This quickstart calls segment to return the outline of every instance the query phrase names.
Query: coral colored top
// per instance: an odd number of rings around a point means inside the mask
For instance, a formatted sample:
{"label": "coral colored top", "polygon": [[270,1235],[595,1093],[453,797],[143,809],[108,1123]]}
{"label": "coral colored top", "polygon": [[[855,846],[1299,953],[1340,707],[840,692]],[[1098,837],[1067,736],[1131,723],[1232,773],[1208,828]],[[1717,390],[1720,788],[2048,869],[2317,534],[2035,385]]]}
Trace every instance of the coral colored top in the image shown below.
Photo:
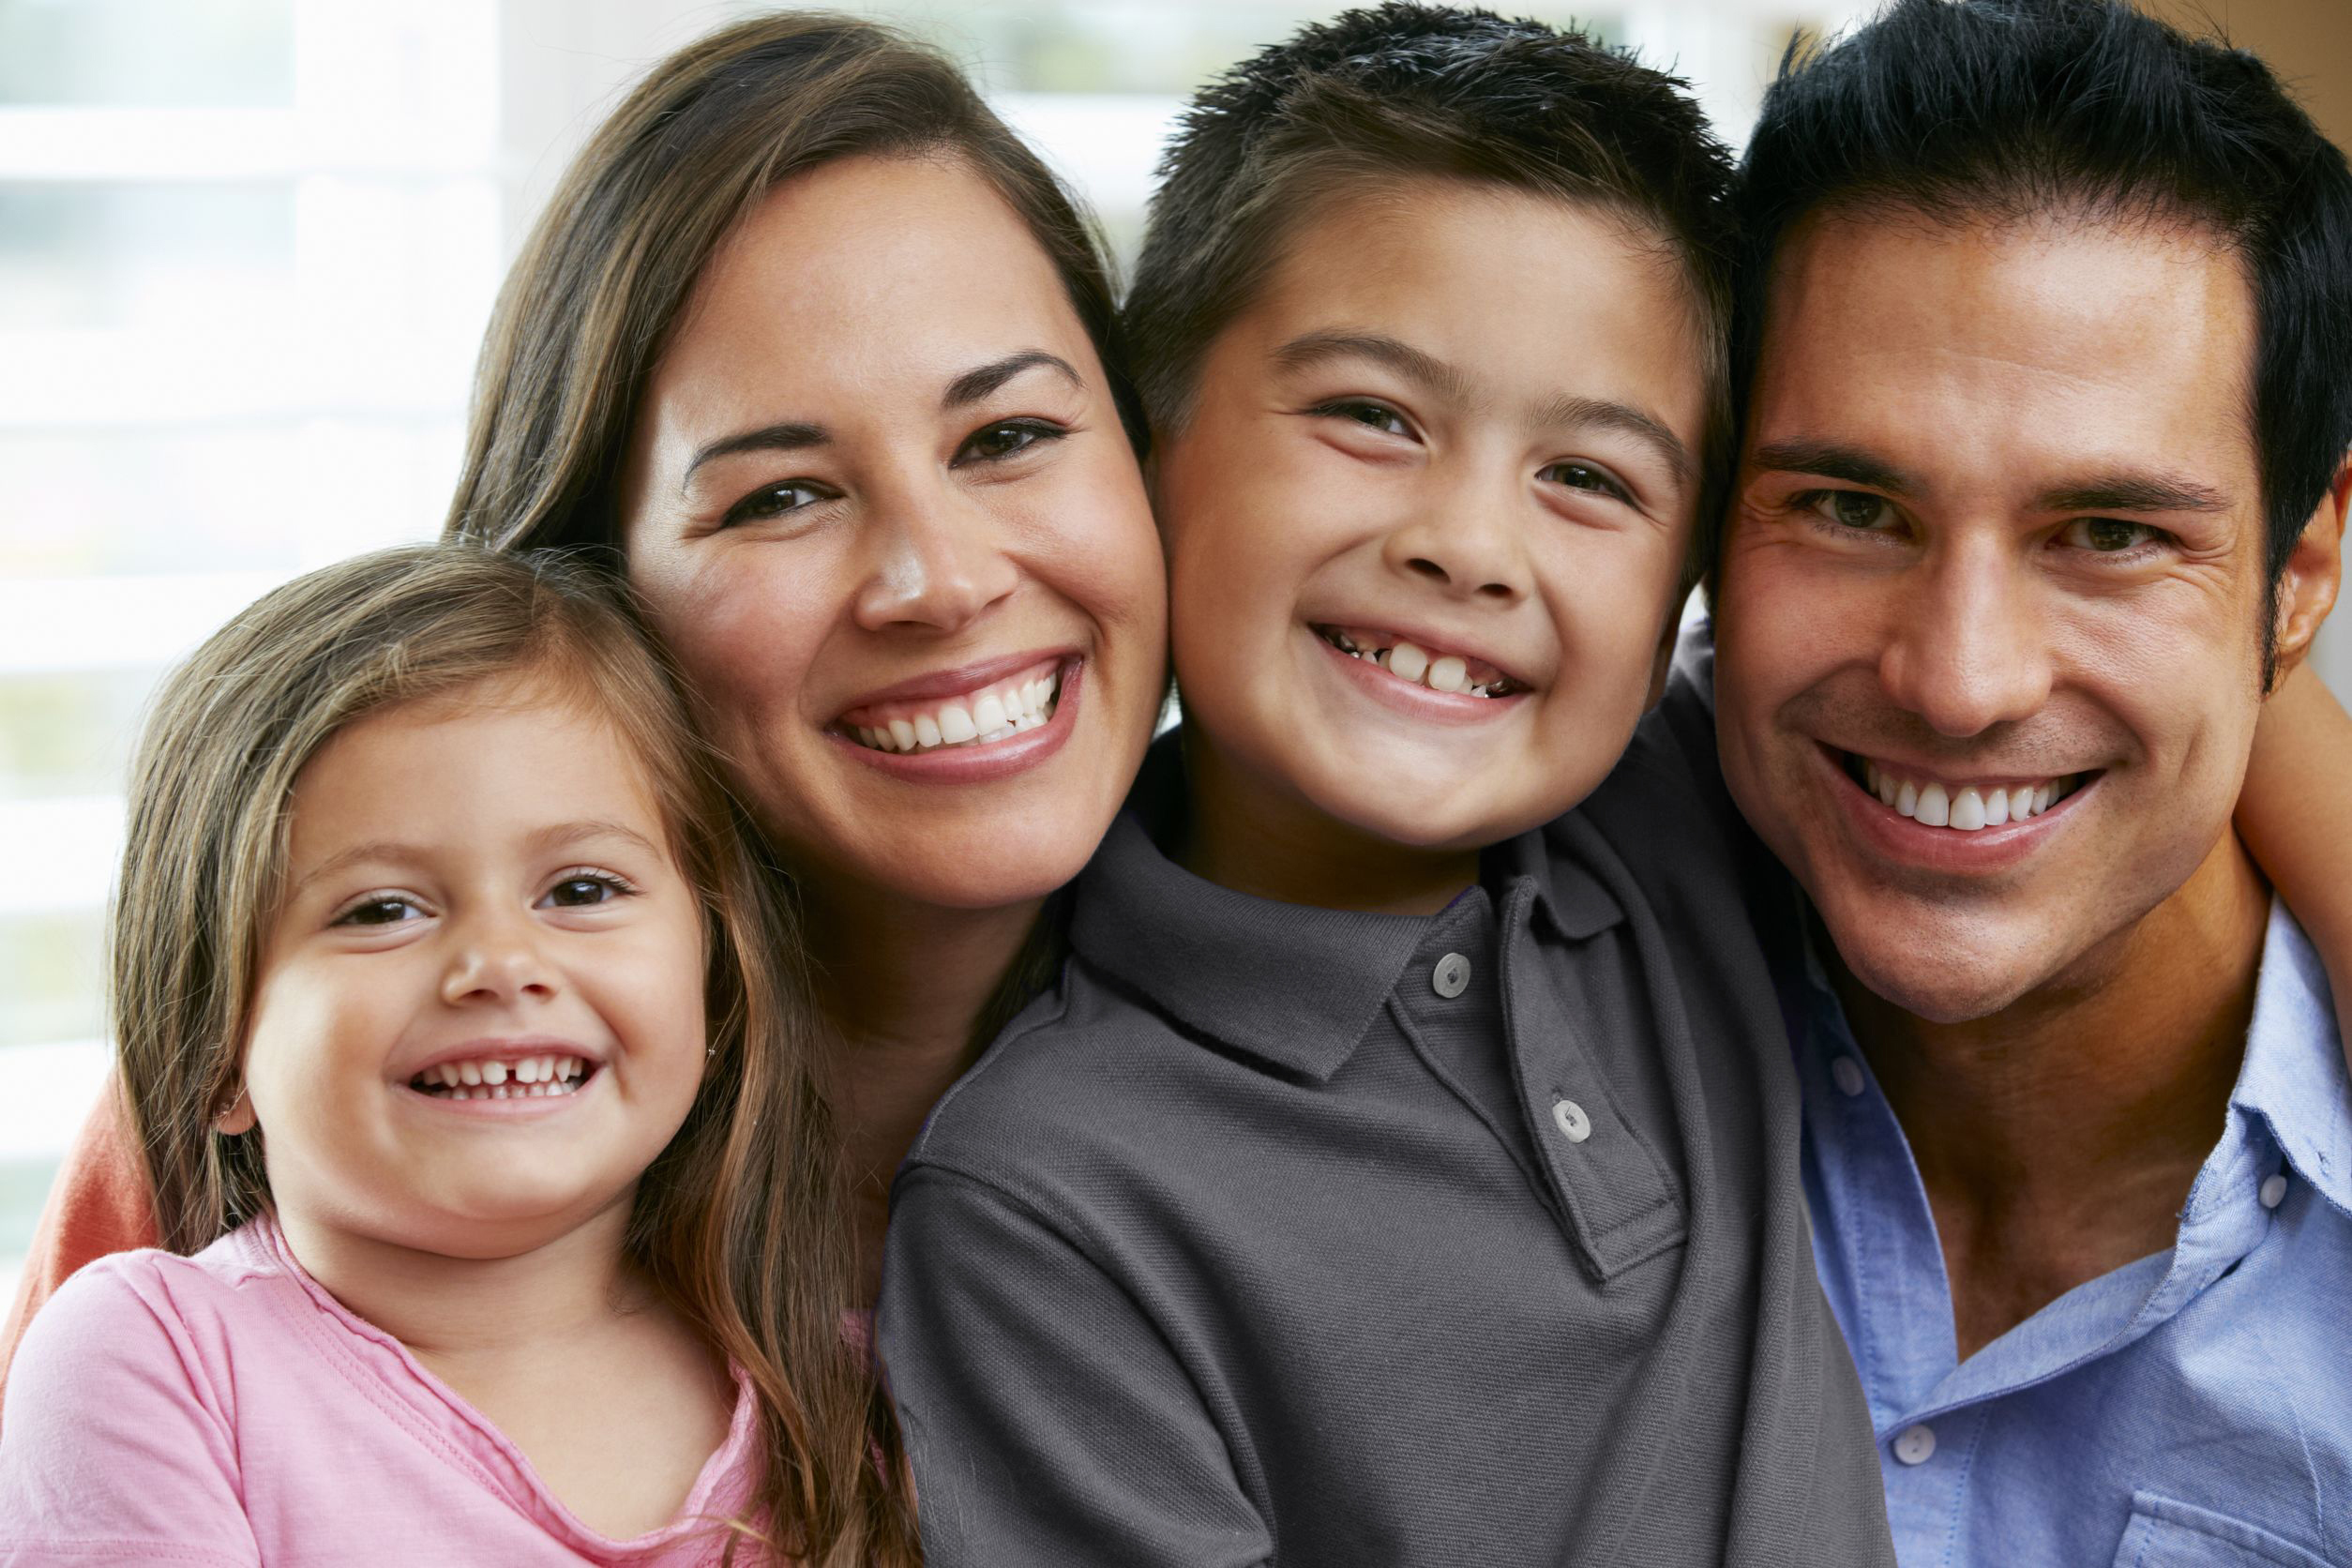
{"label": "coral colored top", "polygon": [[729,1534],[716,1524],[744,1508],[758,1464],[754,1395],[740,1376],[731,1428],[671,1525],[626,1542],[592,1530],[550,1492],[519,1450],[393,1338],[347,1311],[298,1266],[273,1222],[261,1220],[233,1232],[192,1259],[148,1249],[106,1259],[79,1272],[43,1309],[25,1334],[0,1434],[0,1566],[174,1564],[202,1568],[313,1562],[362,1568],[461,1563],[675,1568],[717,1561]]}
{"label": "coral colored top", "polygon": [[112,1075],[57,1173],[33,1237],[14,1303],[0,1328],[0,1393],[4,1393],[10,1364],[34,1313],[82,1266],[106,1255],[160,1244],[160,1237],[143,1162],[132,1136],[121,1100],[119,1083]]}

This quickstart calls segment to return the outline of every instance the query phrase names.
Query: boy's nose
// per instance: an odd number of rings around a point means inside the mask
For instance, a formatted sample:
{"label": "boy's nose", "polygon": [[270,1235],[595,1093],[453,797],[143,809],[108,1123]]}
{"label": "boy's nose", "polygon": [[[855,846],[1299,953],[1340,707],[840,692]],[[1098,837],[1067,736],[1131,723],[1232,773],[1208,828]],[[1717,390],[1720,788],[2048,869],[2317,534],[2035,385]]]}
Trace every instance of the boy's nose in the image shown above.
{"label": "boy's nose", "polygon": [[1392,566],[1443,589],[1451,596],[1511,602],[1527,596],[1532,590],[1532,575],[1515,529],[1485,509],[1471,506],[1415,521],[1390,534],[1383,554]]}

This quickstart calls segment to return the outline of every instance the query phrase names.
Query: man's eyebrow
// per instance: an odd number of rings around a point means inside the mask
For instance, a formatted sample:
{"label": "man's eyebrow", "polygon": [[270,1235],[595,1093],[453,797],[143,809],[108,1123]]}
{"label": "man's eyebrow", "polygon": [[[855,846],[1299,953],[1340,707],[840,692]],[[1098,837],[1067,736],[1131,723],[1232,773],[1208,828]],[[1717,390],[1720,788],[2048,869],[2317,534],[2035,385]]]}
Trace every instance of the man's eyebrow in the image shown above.
{"label": "man's eyebrow", "polygon": [[1028,369],[1043,366],[1059,371],[1073,386],[1084,391],[1086,383],[1074,367],[1057,355],[1041,351],[1024,351],[964,372],[949,383],[940,404],[943,410],[954,410],[982,400]]}
{"label": "man's eyebrow", "polygon": [[1540,406],[1532,422],[1538,430],[1562,426],[1598,427],[1620,431],[1651,445],[1671,469],[1676,481],[1687,483],[1696,469],[1687,445],[1656,415],[1636,405],[1610,400],[1561,395]]}
{"label": "man's eyebrow", "polygon": [[681,491],[701,465],[718,458],[754,450],[791,451],[823,445],[832,440],[831,432],[824,427],[815,423],[786,421],[743,431],[716,440],[698,450],[681,478]]}
{"label": "man's eyebrow", "polygon": [[1794,441],[1761,445],[1752,453],[1751,466],[1767,471],[1811,475],[1882,490],[1894,495],[1909,494],[1918,488],[1912,478],[1900,469],[1863,451],[1825,442]]}
{"label": "man's eyebrow", "polygon": [[1374,332],[1334,330],[1311,332],[1294,339],[1275,349],[1273,358],[1278,369],[1293,371],[1306,369],[1337,358],[1361,357],[1380,364],[1434,395],[1458,404],[1473,400],[1469,380],[1458,369],[1390,335]]}
{"label": "man's eyebrow", "polygon": [[2221,491],[2187,477],[2161,474],[2116,473],[2100,475],[2046,490],[2035,499],[2034,509],[2050,512],[2081,513],[2123,512],[2219,512],[2228,510],[2230,498]]}

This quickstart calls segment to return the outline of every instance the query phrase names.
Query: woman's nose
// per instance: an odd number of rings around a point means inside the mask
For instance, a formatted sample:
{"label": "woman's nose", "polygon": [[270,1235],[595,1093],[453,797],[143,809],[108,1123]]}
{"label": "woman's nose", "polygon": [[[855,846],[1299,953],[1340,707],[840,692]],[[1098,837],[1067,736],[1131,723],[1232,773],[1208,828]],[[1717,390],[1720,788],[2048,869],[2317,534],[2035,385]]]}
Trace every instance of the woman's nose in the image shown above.
{"label": "woman's nose", "polygon": [[909,626],[948,632],[961,628],[1014,591],[1020,576],[997,522],[983,507],[971,504],[944,481],[910,488],[888,498],[872,532],[875,543],[867,578],[858,590],[853,611],[858,624],[869,631]]}

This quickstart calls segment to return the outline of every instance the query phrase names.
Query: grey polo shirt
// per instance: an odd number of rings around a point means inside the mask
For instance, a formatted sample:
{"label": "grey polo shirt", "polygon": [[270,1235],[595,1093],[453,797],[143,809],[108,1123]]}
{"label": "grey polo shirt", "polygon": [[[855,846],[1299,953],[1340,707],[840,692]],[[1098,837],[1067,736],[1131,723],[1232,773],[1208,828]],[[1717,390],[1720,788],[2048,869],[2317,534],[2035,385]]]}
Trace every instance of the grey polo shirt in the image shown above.
{"label": "grey polo shirt", "polygon": [[1364,915],[1263,901],[1193,878],[1154,846],[1182,822],[1177,760],[1167,743],[1076,891],[1066,970],[938,1106],[896,1181],[880,1317],[881,1348],[911,1444],[927,1560],[939,1568],[1023,1565],[1892,1564],[1872,1437],[1855,1375],[1814,1275],[1800,1197],[1797,1096],[1782,1027],[1724,848],[1679,747],[1653,730],[1584,809],[1487,852],[1480,884],[1430,918]]}

